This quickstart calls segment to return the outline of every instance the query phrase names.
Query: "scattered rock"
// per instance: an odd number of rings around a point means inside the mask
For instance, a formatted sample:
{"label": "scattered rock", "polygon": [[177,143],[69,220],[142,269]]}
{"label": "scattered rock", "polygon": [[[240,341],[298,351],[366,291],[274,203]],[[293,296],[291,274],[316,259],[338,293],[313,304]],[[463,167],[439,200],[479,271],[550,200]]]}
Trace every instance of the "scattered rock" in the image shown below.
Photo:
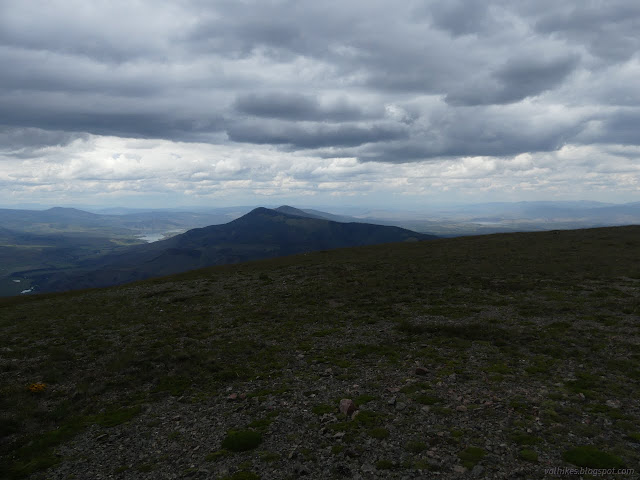
{"label": "scattered rock", "polygon": [[416,367],[415,372],[416,375],[421,375],[423,376],[428,374],[428,370],[426,367],[418,366],[420,367]]}
{"label": "scattered rock", "polygon": [[371,473],[375,472],[375,468],[373,465],[366,463],[362,465],[361,470],[366,473]]}
{"label": "scattered rock", "polygon": [[472,470],[471,473],[473,476],[479,476],[483,474],[484,472],[484,467],[483,467],[480,465],[475,465]]}
{"label": "scattered rock", "polygon": [[354,412],[355,412],[357,408],[354,401],[350,399],[342,399],[340,402],[339,407],[339,411],[344,414],[346,415],[350,415]]}

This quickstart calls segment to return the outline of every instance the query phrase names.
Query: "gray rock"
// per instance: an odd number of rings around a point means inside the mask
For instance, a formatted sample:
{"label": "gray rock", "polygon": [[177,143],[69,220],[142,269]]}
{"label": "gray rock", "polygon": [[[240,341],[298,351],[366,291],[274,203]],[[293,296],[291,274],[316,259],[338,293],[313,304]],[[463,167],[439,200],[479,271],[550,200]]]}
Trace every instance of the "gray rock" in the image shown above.
{"label": "gray rock", "polygon": [[478,476],[482,475],[484,471],[484,467],[483,467],[480,465],[475,465],[472,470],[471,473],[473,476]]}

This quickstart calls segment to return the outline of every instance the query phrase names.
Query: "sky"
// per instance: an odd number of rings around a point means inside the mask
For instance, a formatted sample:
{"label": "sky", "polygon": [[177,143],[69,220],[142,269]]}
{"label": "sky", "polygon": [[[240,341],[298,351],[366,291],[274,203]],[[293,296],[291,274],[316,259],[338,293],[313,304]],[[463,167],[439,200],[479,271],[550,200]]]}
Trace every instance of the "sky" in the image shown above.
{"label": "sky", "polygon": [[430,204],[536,200],[593,200],[618,203],[640,200],[640,3],[635,0],[465,0],[431,1],[327,0],[319,1],[242,0],[112,1],[0,0],[0,204],[38,203],[173,207],[184,205],[367,205],[417,209]]}

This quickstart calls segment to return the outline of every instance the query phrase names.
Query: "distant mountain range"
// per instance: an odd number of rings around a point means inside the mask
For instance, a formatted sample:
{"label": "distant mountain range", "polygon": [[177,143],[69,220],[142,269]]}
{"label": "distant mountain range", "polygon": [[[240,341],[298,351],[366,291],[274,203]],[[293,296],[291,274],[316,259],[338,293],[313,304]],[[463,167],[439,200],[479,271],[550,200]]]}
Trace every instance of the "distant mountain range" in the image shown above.
{"label": "distant mountain range", "polygon": [[84,234],[111,235],[115,234],[124,235],[134,235],[146,232],[154,232],[176,230],[182,231],[199,226],[205,226],[214,224],[225,223],[235,218],[229,209],[221,209],[210,212],[182,212],[155,210],[143,212],[120,214],[102,214],[92,213],[73,208],[54,207],[46,210],[32,210],[0,209],[0,226],[13,230],[37,233],[64,233],[79,232]]}
{"label": "distant mountain range", "polygon": [[398,227],[359,223],[343,223],[325,219],[318,214],[284,206],[277,209],[257,208],[245,215],[226,224],[194,229],[158,242],[136,245],[102,256],[83,260],[73,267],[68,269],[14,273],[15,278],[28,277],[40,292],[65,290],[115,285],[147,278],[172,274],[209,266],[241,262],[321,250],[396,242],[428,240],[438,237],[419,233]]}
{"label": "distant mountain range", "polygon": [[[92,213],[74,208],[56,207],[43,210],[0,209],[0,296],[14,295],[33,289],[44,291],[110,285],[212,265],[237,262],[309,251],[413,239],[507,232],[575,229],[608,226],[640,224],[640,203],[610,204],[590,201],[560,202],[536,202],[502,202],[444,207],[424,205],[417,206],[415,211],[354,209],[345,207],[331,213],[313,209],[302,209],[286,206],[270,209],[255,209],[245,206],[202,209],[190,212],[175,209],[142,211],[136,209],[116,208]],[[395,230],[380,230],[384,226],[401,227]]]}

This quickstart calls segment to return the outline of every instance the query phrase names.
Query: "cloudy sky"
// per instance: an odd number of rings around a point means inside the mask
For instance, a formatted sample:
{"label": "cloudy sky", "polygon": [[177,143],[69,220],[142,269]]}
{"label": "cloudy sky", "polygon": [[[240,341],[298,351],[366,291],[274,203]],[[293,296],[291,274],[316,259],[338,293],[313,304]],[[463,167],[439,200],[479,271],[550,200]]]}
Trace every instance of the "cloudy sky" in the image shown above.
{"label": "cloudy sky", "polygon": [[0,205],[24,203],[158,206],[263,204],[396,206],[417,208],[428,203],[584,199],[617,202],[640,201],[640,6],[637,0],[481,0],[415,1],[341,0],[305,1],[255,0],[183,0],[160,2],[148,0],[0,0]]}

